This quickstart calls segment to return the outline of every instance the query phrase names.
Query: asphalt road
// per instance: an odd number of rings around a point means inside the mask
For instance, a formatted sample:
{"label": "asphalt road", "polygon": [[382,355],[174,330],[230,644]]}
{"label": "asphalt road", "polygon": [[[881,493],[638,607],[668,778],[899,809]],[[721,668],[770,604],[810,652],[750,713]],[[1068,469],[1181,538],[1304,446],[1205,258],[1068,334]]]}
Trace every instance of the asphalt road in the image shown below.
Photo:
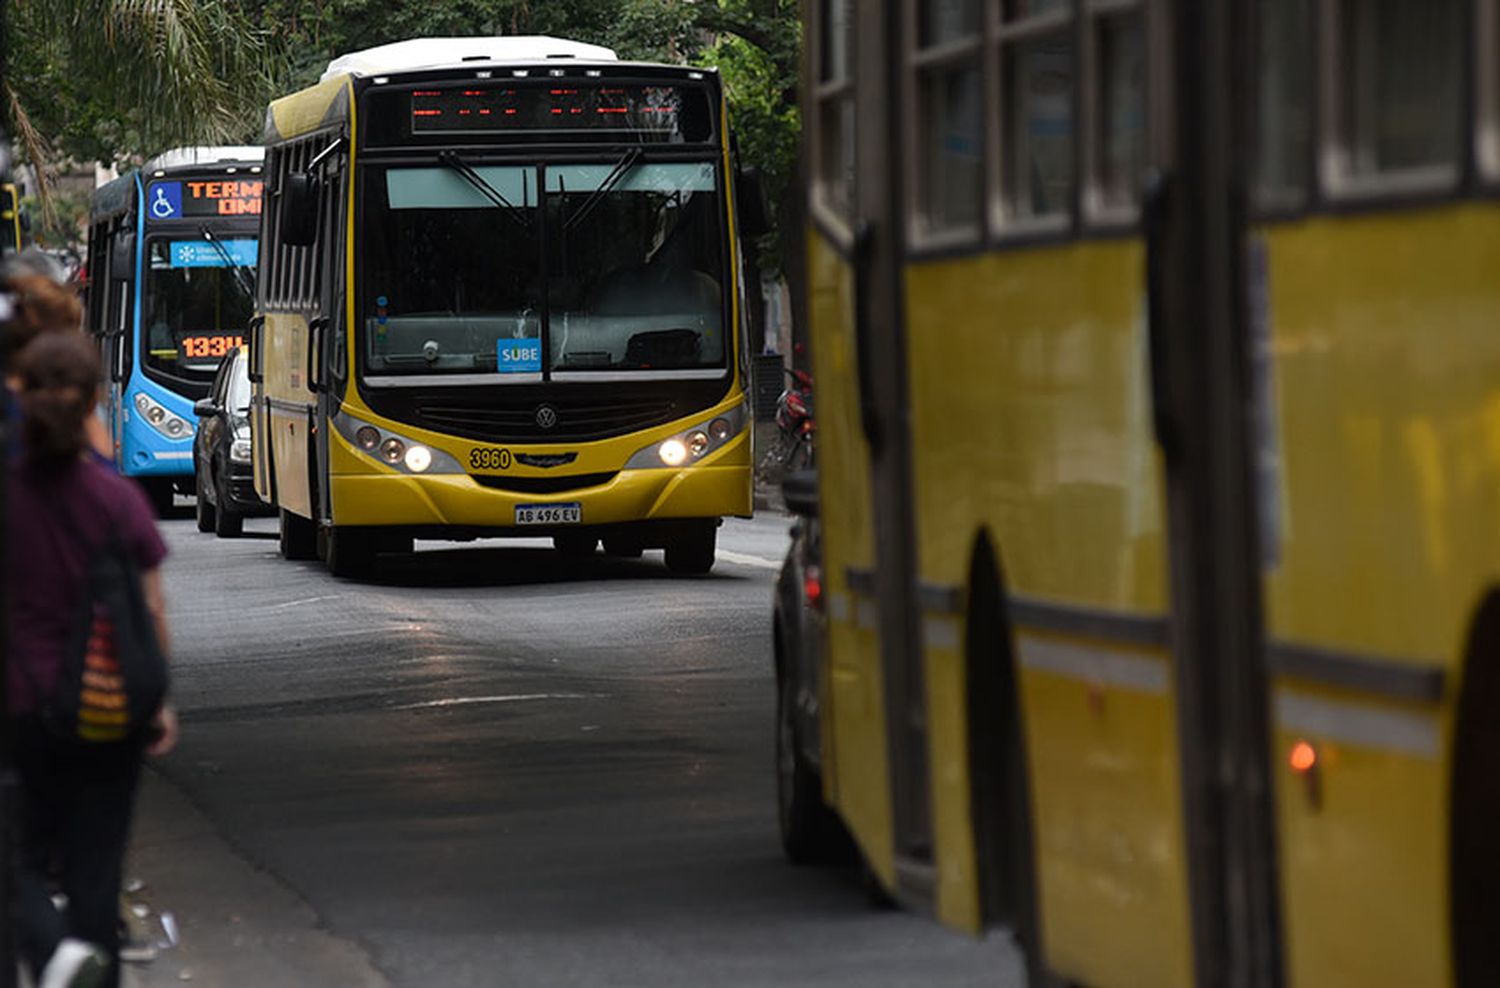
{"label": "asphalt road", "polygon": [[159,768],[235,850],[302,898],[324,931],[355,944],[394,985],[1012,985],[1014,962],[1005,939],[973,940],[911,914],[871,911],[853,871],[793,868],[782,861],[775,833],[769,616],[773,576],[786,542],[784,519],[729,522],[721,532],[719,565],[708,579],[672,578],[653,552],[641,560],[597,559],[568,565],[543,543],[420,544],[415,556],[391,558],[371,584],[336,581],[318,565],[280,560],[269,521],[250,522],[245,539],[225,541],[197,533],[189,519],[164,523],[172,553],[166,569],[184,742]]}

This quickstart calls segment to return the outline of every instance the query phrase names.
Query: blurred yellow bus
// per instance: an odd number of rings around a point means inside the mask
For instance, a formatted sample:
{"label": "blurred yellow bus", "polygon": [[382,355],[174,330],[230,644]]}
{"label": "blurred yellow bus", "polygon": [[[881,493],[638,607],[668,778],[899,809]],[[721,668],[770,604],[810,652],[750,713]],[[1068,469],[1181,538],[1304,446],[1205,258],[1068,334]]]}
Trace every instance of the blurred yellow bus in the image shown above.
{"label": "blurred yellow bus", "polygon": [[333,61],[320,84],[271,104],[266,127],[268,195],[258,323],[252,334],[252,429],[257,491],[279,509],[282,552],[289,557],[322,556],[337,575],[358,575],[382,552],[408,549],[413,538],[549,535],[563,553],[632,555],[660,546],[672,571],[703,574],[713,565],[720,518],[751,513],[751,437],[736,187],[742,187],[715,71],[621,62],[606,48],[547,38],[416,39],[348,55]]}
{"label": "blurred yellow bus", "polygon": [[1500,809],[1500,337],[1500,22],[1494,1],[1035,0],[861,3],[815,0],[807,5],[810,319],[821,422],[818,456],[826,629],[818,675],[820,790],[887,891],[961,929],[1006,924],[1025,948],[1032,977],[1089,985],[1475,986],[1500,984],[1500,859],[1493,837]]}
{"label": "blurred yellow bus", "polygon": [[24,245],[24,235],[30,225],[25,216],[17,185],[10,182],[0,183],[0,226],[3,226],[3,240],[0,245],[4,250],[19,251]]}

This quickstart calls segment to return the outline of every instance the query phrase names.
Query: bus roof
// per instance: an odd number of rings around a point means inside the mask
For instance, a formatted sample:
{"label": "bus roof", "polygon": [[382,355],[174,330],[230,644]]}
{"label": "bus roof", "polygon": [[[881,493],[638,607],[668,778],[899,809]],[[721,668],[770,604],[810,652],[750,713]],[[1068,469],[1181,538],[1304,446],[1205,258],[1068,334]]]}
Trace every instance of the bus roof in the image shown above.
{"label": "bus roof", "polygon": [[421,38],[397,42],[343,55],[330,62],[321,79],[326,80],[342,75],[366,76],[428,69],[462,67],[485,63],[543,62],[556,59],[565,59],[583,62],[612,62],[618,59],[613,49],[581,42],[543,36],[478,36],[472,37]]}
{"label": "bus roof", "polygon": [[176,168],[244,162],[258,164],[264,159],[264,148],[258,145],[232,145],[228,146],[202,146],[177,148],[163,152],[144,163],[140,170],[145,173]]}

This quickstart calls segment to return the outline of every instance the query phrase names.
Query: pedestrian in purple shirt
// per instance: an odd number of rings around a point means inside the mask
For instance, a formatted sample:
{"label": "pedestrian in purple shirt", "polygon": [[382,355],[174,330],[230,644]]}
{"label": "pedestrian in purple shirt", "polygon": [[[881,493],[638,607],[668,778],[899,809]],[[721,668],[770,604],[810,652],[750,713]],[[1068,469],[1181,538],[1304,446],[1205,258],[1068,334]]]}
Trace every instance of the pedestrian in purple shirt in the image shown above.
{"label": "pedestrian in purple shirt", "polygon": [[[21,848],[18,877],[21,948],[40,988],[119,985],[117,906],[123,859],[143,754],[163,754],[176,744],[177,715],[165,704],[154,719],[152,737],[112,743],[89,743],[59,738],[41,722],[40,706],[57,682],[91,561],[114,534],[139,567],[144,595],[164,650],[168,642],[159,566],[167,552],[141,488],[87,454],[86,422],[97,402],[100,367],[95,350],[80,333],[48,333],[29,343],[18,358],[22,442],[12,455],[7,478],[6,605],[10,632],[7,686],[17,768],[21,784]],[[55,907],[47,879],[56,870],[67,906]]]}

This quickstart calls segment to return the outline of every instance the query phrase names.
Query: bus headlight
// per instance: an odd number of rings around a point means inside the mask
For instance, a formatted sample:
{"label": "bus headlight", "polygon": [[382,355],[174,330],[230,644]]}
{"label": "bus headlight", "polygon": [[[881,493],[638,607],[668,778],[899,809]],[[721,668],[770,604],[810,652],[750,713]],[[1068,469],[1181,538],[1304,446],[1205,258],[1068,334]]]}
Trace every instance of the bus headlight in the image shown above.
{"label": "bus headlight", "polygon": [[404,462],[408,469],[415,473],[425,472],[430,466],[432,462],[432,453],[426,446],[414,445],[407,449],[404,458]]}
{"label": "bus headlight", "polygon": [[407,474],[460,474],[465,472],[457,459],[452,455],[442,450],[394,433],[387,429],[361,420],[341,411],[333,417],[332,422],[339,435],[356,450],[366,454],[383,463]]}
{"label": "bus headlight", "polygon": [[169,410],[144,392],[138,392],[134,399],[135,406],[143,419],[158,433],[171,440],[180,440],[190,437],[193,433],[193,426],[187,421]]}
{"label": "bus headlight", "polygon": [[719,415],[652,444],[634,453],[625,464],[625,469],[677,468],[710,456],[740,436],[750,421],[748,405],[743,403]]}

